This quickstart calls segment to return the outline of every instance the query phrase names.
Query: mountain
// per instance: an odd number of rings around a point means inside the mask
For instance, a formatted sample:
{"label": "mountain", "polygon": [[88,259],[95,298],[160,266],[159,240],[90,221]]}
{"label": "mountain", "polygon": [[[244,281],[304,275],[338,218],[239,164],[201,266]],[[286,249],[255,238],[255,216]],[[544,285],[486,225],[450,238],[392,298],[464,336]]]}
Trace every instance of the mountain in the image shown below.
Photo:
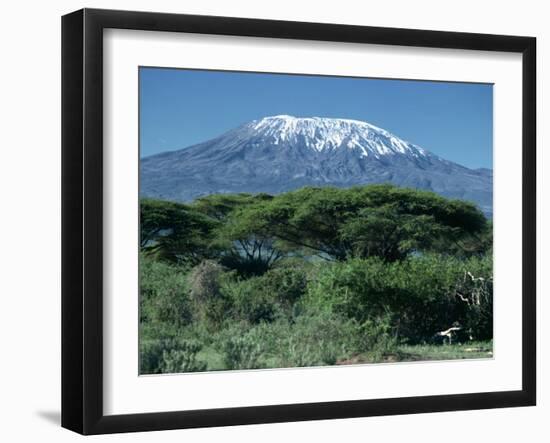
{"label": "mountain", "polygon": [[162,153],[141,159],[140,167],[141,196],[186,202],[211,193],[263,192],[275,194],[307,186],[326,186],[347,187],[355,185],[387,182],[402,186],[430,190],[445,196],[472,201],[478,204],[485,214],[492,216],[492,169],[470,169],[442,158],[369,123],[355,120],[327,118],[300,118],[284,115],[279,115],[249,122],[210,140],[180,150]]}

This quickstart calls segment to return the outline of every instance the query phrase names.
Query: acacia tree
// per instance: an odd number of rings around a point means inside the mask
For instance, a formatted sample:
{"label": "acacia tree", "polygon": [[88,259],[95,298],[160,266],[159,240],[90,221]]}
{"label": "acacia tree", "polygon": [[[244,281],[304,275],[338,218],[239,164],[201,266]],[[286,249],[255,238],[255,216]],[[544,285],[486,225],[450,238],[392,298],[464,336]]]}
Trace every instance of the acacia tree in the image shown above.
{"label": "acacia tree", "polygon": [[487,220],[475,205],[464,201],[446,199],[430,192],[397,187],[390,185],[371,185],[346,189],[330,188],[305,188],[277,196],[242,208],[234,222],[251,236],[258,235],[263,239],[270,238],[278,250],[300,252],[334,260],[344,260],[350,257],[363,257],[378,256],[387,261],[401,260],[414,251],[432,250],[446,253],[449,247],[458,247],[461,241],[470,241],[486,229]]}
{"label": "acacia tree", "polygon": [[385,205],[379,208],[365,208],[359,211],[356,217],[343,224],[340,230],[340,235],[350,246],[352,250],[350,255],[364,258],[374,256],[382,257],[387,261],[401,260],[415,251],[429,248],[432,240],[437,236],[441,234],[442,228],[435,220],[433,216],[427,215],[415,215],[399,213],[392,205]]}
{"label": "acacia tree", "polygon": [[205,215],[221,222],[225,221],[235,209],[241,208],[253,204],[264,201],[270,201],[273,197],[267,194],[254,194],[241,193],[237,194],[213,194],[203,197],[198,198],[193,202],[192,207]]}
{"label": "acacia tree", "polygon": [[153,255],[162,260],[178,263],[196,264],[206,258],[210,258],[215,252],[210,244],[214,229],[219,223],[187,205],[173,202],[150,199],[141,199],[140,204],[140,240],[141,250],[148,255]]}
{"label": "acacia tree", "polygon": [[347,217],[353,207],[345,190],[333,188],[304,188],[300,190],[278,195],[271,200],[252,205],[244,209],[239,215],[242,220],[247,220],[261,227],[263,236],[272,238],[275,244],[283,251],[294,254],[303,252],[308,255],[318,255],[324,258],[345,259],[345,243],[339,240],[338,227],[343,217]]}
{"label": "acacia tree", "polygon": [[466,256],[485,253],[492,245],[491,226],[477,207],[469,202],[447,199],[430,192],[385,185],[369,185],[345,189],[328,187],[322,188],[306,188],[278,195],[223,194],[204,197],[189,205],[151,200],[142,200],[142,248],[168,260],[195,264],[206,258],[216,258],[223,264],[244,274],[262,274],[285,256],[302,255],[340,261],[352,257],[366,258],[374,256],[390,262],[404,259],[413,252],[432,251]]}
{"label": "acacia tree", "polygon": [[237,270],[242,274],[249,275],[263,274],[285,255],[283,250],[276,245],[277,241],[266,222],[265,218],[256,217],[256,211],[250,210],[250,208],[262,206],[258,201],[255,205],[248,205],[235,209],[224,223],[217,231],[217,247],[222,251],[220,260],[224,265]]}
{"label": "acacia tree", "polygon": [[218,251],[218,260],[226,267],[237,270],[242,275],[255,275],[264,273],[283,257],[282,251],[275,247],[274,239],[263,224],[265,220],[249,216],[252,212],[246,210],[251,207],[259,207],[265,202],[271,201],[273,197],[267,194],[258,194],[254,195],[243,193],[238,194],[216,194],[200,198],[193,203],[193,207],[202,213],[219,221],[212,243],[214,249]]}
{"label": "acacia tree", "polygon": [[355,216],[344,222],[340,230],[341,236],[349,241],[353,249],[352,255],[359,257],[379,256],[388,261],[401,260],[416,251],[433,251],[446,253],[451,251],[465,255],[484,251],[490,245],[479,238],[487,231],[488,221],[475,205],[464,201],[447,199],[430,192],[386,186],[377,186],[364,189],[360,192],[367,205],[359,210]]}

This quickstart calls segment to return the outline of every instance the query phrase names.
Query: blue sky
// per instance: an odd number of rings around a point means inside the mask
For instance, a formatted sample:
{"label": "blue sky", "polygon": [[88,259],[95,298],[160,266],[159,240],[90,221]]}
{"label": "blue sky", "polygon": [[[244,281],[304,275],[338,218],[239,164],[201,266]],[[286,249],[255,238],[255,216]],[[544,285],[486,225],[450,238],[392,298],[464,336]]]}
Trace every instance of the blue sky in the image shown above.
{"label": "blue sky", "polygon": [[248,121],[272,115],[286,114],[298,117],[330,117],[362,120],[383,128],[404,139],[447,159],[472,168],[483,167],[492,168],[493,97],[492,85],[480,84],[336,77],[269,74],[154,68],[141,67],[140,75],[140,156],[144,157],[164,151],[180,149],[207,140]]}

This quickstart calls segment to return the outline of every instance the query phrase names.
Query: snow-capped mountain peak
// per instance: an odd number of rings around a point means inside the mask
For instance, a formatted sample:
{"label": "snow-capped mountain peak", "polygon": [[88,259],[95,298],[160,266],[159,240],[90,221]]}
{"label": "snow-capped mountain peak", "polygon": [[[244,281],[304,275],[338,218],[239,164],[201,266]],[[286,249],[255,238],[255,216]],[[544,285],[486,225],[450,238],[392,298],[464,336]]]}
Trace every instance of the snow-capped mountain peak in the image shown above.
{"label": "snow-capped mountain peak", "polygon": [[407,154],[416,157],[427,155],[426,151],[421,148],[401,139],[385,130],[363,121],[349,119],[335,118],[312,117],[300,118],[288,115],[278,115],[255,120],[245,125],[244,129],[252,133],[257,137],[264,138],[274,145],[291,144],[295,145],[300,144],[319,152],[341,148],[345,148],[358,151],[361,157],[373,156],[377,158],[382,155]]}
{"label": "snow-capped mountain peak", "polygon": [[215,193],[261,192],[276,194],[306,186],[328,186],[345,187],[375,183],[391,183],[401,186],[431,190],[446,196],[475,201],[489,215],[492,210],[492,174],[482,170],[473,170],[444,159],[367,122],[338,118],[310,117],[304,118],[287,115],[277,115],[248,122],[213,139],[175,151],[159,154],[140,160],[141,196],[181,201],[191,201],[198,197]]}

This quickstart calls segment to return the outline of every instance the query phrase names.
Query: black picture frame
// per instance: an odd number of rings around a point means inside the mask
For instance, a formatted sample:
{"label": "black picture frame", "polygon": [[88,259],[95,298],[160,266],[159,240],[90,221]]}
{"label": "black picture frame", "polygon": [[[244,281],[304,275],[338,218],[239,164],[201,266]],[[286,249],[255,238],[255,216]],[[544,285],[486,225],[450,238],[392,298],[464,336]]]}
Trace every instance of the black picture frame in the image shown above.
{"label": "black picture frame", "polygon": [[[536,117],[536,38],[417,30],[207,16],[83,9],[64,16],[62,20],[62,426],[82,434],[96,434],[295,421],[526,406],[536,405]],[[522,117],[523,195],[522,222],[522,390],[493,392],[295,404],[118,415],[103,415],[102,273],[103,259],[102,199],[103,78],[103,30],[108,28],[309,40],[505,52],[522,54],[523,77]]]}

